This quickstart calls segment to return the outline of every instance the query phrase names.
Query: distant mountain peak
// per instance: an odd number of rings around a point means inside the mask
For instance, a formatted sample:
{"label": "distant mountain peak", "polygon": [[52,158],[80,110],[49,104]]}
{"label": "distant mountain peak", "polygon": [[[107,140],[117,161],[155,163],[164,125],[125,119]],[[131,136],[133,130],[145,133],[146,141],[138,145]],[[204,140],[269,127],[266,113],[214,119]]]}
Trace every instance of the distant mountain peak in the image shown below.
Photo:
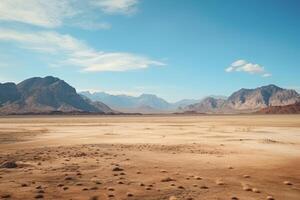
{"label": "distant mountain peak", "polygon": [[139,96],[141,97],[156,97],[158,96],[154,94],[150,94],[144,93]]}

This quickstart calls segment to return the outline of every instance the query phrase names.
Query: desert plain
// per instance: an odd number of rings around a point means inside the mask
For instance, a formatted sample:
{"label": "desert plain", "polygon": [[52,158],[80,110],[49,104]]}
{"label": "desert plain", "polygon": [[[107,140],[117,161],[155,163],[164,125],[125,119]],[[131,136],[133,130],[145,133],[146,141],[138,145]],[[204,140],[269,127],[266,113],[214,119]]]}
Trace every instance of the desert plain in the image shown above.
{"label": "desert plain", "polygon": [[159,116],[42,116],[4,117],[0,118],[0,199],[23,199],[103,200],[107,199],[126,200],[229,200],[300,200],[300,115],[205,115],[201,116],[167,115]]}

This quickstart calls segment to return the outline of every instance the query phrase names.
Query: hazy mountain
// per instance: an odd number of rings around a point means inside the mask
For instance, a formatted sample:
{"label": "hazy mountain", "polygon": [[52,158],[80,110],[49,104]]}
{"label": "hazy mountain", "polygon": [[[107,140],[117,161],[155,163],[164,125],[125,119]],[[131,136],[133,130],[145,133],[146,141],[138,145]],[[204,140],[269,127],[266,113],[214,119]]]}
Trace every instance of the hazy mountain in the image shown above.
{"label": "hazy mountain", "polygon": [[[125,95],[114,95],[103,92],[97,92],[93,93],[87,91],[79,93],[95,101],[99,101],[103,102],[112,108],[124,112],[135,113],[139,112],[140,113],[168,113],[180,111],[184,110],[186,106],[194,104],[201,102],[201,100],[193,99],[185,99],[172,103],[168,102],[162,98],[152,94],[143,94],[137,97]],[[221,99],[227,99],[223,96],[214,96],[210,96],[211,97],[217,97]]]}
{"label": "hazy mountain", "polygon": [[62,80],[54,77],[48,76],[49,77],[41,78],[37,77],[28,79],[18,84],[10,83],[0,84],[0,113],[10,114],[11,113],[47,113],[55,111],[68,112],[94,112],[100,113],[113,112],[109,107],[102,103],[98,103],[85,99],[78,94],[75,89]]}
{"label": "hazy mountain", "polygon": [[185,107],[182,111],[190,111],[202,113],[231,113],[248,112],[252,112],[271,106],[283,106],[291,104],[295,104],[296,102],[300,101],[300,95],[294,90],[290,90],[281,88],[274,85],[269,85],[253,89],[241,89],[230,96],[226,99],[217,99],[212,97],[204,99],[199,103],[190,105]]}
{"label": "hazy mountain", "polygon": [[106,104],[112,108],[119,111],[126,112],[131,112],[152,113],[165,112],[169,111],[173,108],[172,105],[165,100],[155,95],[149,94],[143,94],[139,96],[135,97],[136,96],[120,95],[113,95],[103,92],[99,92],[91,93],[87,91],[79,93],[95,101],[100,101]]}
{"label": "hazy mountain", "polygon": [[178,101],[174,103],[173,102],[173,107],[176,109],[180,109],[185,107],[186,106],[200,102],[202,100],[190,99],[185,99]]}

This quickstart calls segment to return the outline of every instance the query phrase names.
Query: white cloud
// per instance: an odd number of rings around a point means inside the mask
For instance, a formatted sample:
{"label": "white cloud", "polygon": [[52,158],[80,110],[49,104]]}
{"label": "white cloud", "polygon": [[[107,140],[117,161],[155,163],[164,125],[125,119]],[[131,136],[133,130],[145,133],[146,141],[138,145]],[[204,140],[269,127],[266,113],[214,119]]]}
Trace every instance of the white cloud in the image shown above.
{"label": "white cloud", "polygon": [[[98,55],[89,59],[85,60],[85,62],[90,62],[90,65],[83,70],[86,71],[91,71],[89,72],[98,71],[124,71],[138,69],[142,69],[147,68],[151,65],[161,66],[165,64],[162,63],[157,61],[154,61],[146,57],[141,56],[128,53],[99,53]],[[83,60],[77,59],[74,63],[81,63],[82,61]]]}
{"label": "white cloud", "polygon": [[260,64],[255,64],[248,62],[244,60],[238,60],[234,62],[229,66],[229,67],[224,70],[227,72],[245,72],[251,74],[259,74],[263,76],[261,77],[268,77],[272,76],[271,74],[266,72],[263,66],[259,65]]}
{"label": "white cloud", "polygon": [[49,1],[41,0],[0,0],[0,20],[5,21],[9,21],[20,22],[34,25],[38,26],[51,28],[59,26],[63,23],[64,18],[73,16],[76,13],[67,0],[53,0]]}
{"label": "white cloud", "polygon": [[263,73],[263,77],[271,77],[273,75],[269,73],[265,73],[264,75]]}
{"label": "white cloud", "polygon": [[243,60],[238,60],[234,62],[231,64],[231,66],[236,67],[241,66],[247,64],[247,61]]}
{"label": "white cloud", "polygon": [[63,0],[0,0],[0,21],[15,22],[23,23],[48,28],[53,28],[61,26],[64,24],[70,25],[77,25],[82,28],[95,30],[96,29],[106,29],[111,28],[109,24],[101,22],[96,22],[99,16],[99,12],[113,14],[129,14],[134,12],[138,3],[138,0]]}
{"label": "white cloud", "polygon": [[91,4],[95,6],[100,7],[102,11],[112,14],[116,13],[125,14],[129,14],[134,13],[137,9],[138,0],[91,0]]}
{"label": "white cloud", "polygon": [[73,26],[74,26],[87,30],[98,30],[102,29],[106,30],[111,28],[111,24],[104,22],[99,23],[91,21],[82,21],[84,22],[79,21],[74,23],[73,22]]}
{"label": "white cloud", "polygon": [[45,31],[35,32],[18,32],[14,30],[0,28],[0,40],[12,42],[19,47],[31,50],[40,53],[46,53],[49,57],[52,55],[56,56],[56,63],[49,63],[55,66],[62,65],[79,66],[82,70],[87,72],[110,71],[122,71],[140,69],[148,68],[150,66],[162,66],[166,64],[153,60],[147,57],[125,52],[104,52],[98,51],[90,47],[84,42],[69,35],[63,35],[56,32]]}

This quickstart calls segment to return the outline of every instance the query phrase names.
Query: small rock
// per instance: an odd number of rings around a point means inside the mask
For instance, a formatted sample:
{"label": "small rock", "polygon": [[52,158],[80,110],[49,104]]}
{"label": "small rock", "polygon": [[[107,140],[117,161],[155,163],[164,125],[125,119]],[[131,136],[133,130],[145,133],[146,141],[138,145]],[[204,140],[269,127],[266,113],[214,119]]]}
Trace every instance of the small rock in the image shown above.
{"label": "small rock", "polygon": [[35,199],[41,199],[45,197],[41,194],[39,194],[35,196]]}
{"label": "small rock", "polygon": [[224,182],[221,180],[217,180],[216,183],[218,185],[224,185]]}
{"label": "small rock", "polygon": [[134,195],[132,193],[128,192],[127,195],[127,197],[132,197]]}
{"label": "small rock", "polygon": [[267,196],[267,198],[265,199],[270,200],[275,200],[273,196]]}
{"label": "small rock", "polygon": [[246,191],[252,191],[252,190],[248,185],[244,185],[246,186],[243,186],[243,190]]}
{"label": "small rock", "polygon": [[118,167],[115,167],[111,170],[114,171],[123,171],[125,170],[121,168],[117,166]]}
{"label": "small rock", "polygon": [[139,186],[145,186],[145,184],[144,183],[140,183]]}
{"label": "small rock", "polygon": [[166,182],[177,181],[175,179],[168,177],[163,179],[162,178],[161,182]]}
{"label": "small rock", "polygon": [[90,190],[98,190],[98,187],[94,186],[95,187],[91,187]]}
{"label": "small rock", "polygon": [[89,199],[90,200],[98,200],[100,198],[98,196],[94,196]]}
{"label": "small rock", "polygon": [[7,161],[9,162],[3,162],[5,163],[1,164],[0,168],[16,168],[19,166],[15,163],[17,162],[11,161]]}
{"label": "small rock", "polygon": [[65,180],[73,180],[73,178],[71,177],[66,177]]}
{"label": "small rock", "polygon": [[255,193],[260,193],[260,191],[256,188],[252,188],[252,191]]}
{"label": "small rock", "polygon": [[9,194],[4,194],[0,196],[2,197],[0,198],[6,199],[11,197],[11,195]]}
{"label": "small rock", "polygon": [[180,186],[182,185],[178,186],[178,189],[184,189],[184,186]]}
{"label": "small rock", "polygon": [[289,181],[284,181],[283,183],[286,185],[294,185]]}

